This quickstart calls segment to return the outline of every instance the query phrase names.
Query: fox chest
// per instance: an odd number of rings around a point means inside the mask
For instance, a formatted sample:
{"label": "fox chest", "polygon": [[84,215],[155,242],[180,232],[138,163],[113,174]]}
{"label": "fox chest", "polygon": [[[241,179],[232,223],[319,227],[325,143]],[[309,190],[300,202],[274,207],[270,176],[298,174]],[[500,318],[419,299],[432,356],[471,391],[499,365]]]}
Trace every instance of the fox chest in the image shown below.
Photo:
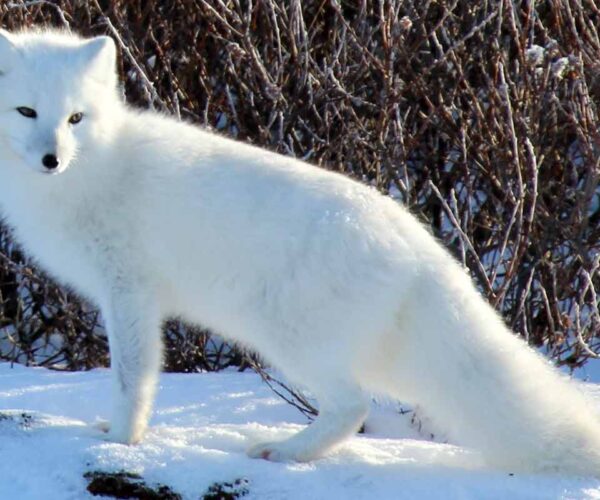
{"label": "fox chest", "polygon": [[85,212],[71,214],[67,217],[49,217],[42,215],[35,217],[22,216],[13,222],[16,237],[18,242],[24,247],[25,253],[36,260],[44,270],[61,283],[69,286],[82,295],[98,300],[110,286],[117,273],[115,262],[121,260],[116,242],[121,239],[117,228],[109,228],[102,220],[95,217],[86,217]]}

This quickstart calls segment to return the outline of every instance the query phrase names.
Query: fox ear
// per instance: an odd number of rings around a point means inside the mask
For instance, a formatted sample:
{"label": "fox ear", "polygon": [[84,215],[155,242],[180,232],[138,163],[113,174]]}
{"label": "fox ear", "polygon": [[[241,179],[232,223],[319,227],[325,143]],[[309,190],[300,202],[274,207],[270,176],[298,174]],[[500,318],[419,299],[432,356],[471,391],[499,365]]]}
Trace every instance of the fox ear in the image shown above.
{"label": "fox ear", "polygon": [[114,41],[109,36],[99,36],[86,41],[83,45],[82,49],[85,62],[93,74],[95,79],[102,81],[108,84],[116,84],[116,49]]}
{"label": "fox ear", "polygon": [[3,29],[0,29],[0,76],[1,76],[8,72],[13,67],[15,59],[17,55],[17,49],[13,41],[12,35],[7,31]]}

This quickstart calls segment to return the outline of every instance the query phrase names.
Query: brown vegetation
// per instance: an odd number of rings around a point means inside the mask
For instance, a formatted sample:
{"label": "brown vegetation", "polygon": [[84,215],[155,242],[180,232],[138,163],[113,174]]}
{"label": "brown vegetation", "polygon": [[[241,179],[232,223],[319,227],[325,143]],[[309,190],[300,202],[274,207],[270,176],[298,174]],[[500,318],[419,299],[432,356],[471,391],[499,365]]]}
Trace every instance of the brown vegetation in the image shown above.
{"label": "brown vegetation", "polygon": [[[0,23],[8,29],[45,25],[66,27],[87,35],[106,33],[116,38],[120,51],[120,71],[129,103],[154,107],[234,136],[342,172],[401,200],[423,219],[469,268],[478,286],[514,330],[536,346],[544,345],[557,362],[576,367],[600,349],[599,289],[600,285],[600,141],[597,103],[600,96],[600,10],[595,0],[510,1],[330,0],[264,0],[28,1],[13,0],[0,3]],[[95,311],[44,279],[2,235],[0,243],[0,358],[78,369],[106,363],[106,347]],[[179,325],[169,324],[167,366],[173,368],[215,367],[202,343],[208,340],[206,331],[187,336]],[[45,342],[60,342],[46,358],[42,355]],[[229,350],[220,361],[231,362]]]}

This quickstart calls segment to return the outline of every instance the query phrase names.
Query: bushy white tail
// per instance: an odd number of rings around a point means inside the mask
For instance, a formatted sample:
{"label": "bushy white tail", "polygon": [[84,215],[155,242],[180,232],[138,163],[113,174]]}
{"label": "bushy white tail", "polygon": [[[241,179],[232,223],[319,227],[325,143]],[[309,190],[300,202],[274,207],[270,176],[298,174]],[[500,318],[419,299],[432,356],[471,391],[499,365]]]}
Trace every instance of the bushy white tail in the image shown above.
{"label": "bushy white tail", "polygon": [[423,273],[416,288],[400,315],[400,326],[407,341],[400,360],[400,386],[408,389],[409,395],[397,394],[418,402],[437,425],[446,430],[452,441],[479,449],[489,464],[506,470],[537,471],[559,471],[600,476],[600,418],[574,382],[561,374],[544,358],[511,333],[495,312],[476,291],[465,274],[457,266],[451,265],[441,274],[437,265],[434,273]]}

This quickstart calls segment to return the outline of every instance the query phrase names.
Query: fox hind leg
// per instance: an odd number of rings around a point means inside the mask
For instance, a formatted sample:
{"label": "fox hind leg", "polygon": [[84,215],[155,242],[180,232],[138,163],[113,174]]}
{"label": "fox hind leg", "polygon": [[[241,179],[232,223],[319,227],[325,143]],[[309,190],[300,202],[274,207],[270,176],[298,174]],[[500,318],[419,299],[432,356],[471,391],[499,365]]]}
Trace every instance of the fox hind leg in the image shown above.
{"label": "fox hind leg", "polygon": [[278,462],[286,462],[291,461],[304,462],[319,458],[341,441],[356,431],[364,421],[368,412],[368,399],[360,387],[349,382],[338,381],[321,387],[315,392],[320,405],[319,415],[313,423],[287,440],[276,442],[259,443],[251,447],[247,453],[251,458],[261,458]]}

